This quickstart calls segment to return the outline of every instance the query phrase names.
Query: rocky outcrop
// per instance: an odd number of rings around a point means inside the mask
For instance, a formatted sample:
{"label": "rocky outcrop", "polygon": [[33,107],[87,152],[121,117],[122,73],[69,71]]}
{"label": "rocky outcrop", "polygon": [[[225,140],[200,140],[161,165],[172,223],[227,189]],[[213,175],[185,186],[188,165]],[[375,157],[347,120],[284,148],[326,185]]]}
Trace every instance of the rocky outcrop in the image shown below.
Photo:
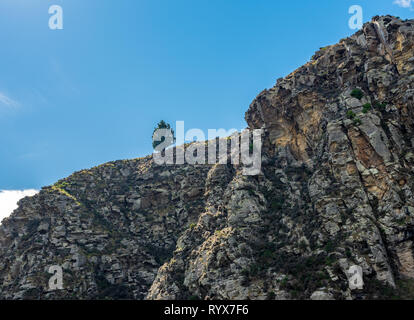
{"label": "rocky outcrop", "polygon": [[[79,172],[53,186],[42,189],[38,195],[21,201],[18,208],[10,218],[4,220],[0,228],[0,280],[0,296],[7,299],[34,298],[52,299],[59,298],[77,298],[102,299],[107,298],[144,299],[154,279],[158,269],[164,262],[170,259],[180,233],[192,223],[196,222],[205,207],[202,187],[209,171],[208,166],[172,166],[165,168],[155,166],[151,158],[112,162],[92,169]],[[64,290],[49,291],[49,277],[48,268],[53,265],[63,266]]]}
{"label": "rocky outcrop", "polygon": [[[257,96],[246,113],[246,121],[251,129],[263,128],[262,173],[256,176],[245,176],[241,167],[233,165],[155,165],[151,157],[110,163],[77,173],[51,187],[44,188],[38,195],[21,201],[19,207],[0,227],[0,297],[10,299],[30,298],[53,299],[69,298],[200,299],[333,299],[412,298],[414,291],[414,255],[414,21],[385,16],[376,17],[353,36],[317,52],[311,61]],[[48,290],[49,265],[62,265],[64,273],[64,290]],[[353,264],[362,268],[364,288],[351,290],[347,284],[351,276],[349,269]]]}

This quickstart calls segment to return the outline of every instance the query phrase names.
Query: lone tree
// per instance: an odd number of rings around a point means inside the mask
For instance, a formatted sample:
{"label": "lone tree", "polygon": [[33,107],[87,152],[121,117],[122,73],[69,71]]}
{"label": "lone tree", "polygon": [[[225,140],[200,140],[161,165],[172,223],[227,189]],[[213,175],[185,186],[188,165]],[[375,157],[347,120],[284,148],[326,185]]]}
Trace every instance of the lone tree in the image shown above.
{"label": "lone tree", "polygon": [[[173,141],[175,141],[175,135],[174,131],[171,127],[170,124],[167,123],[163,120],[161,120],[158,124],[156,128],[155,128],[153,132],[153,137],[154,135],[154,133],[159,129],[170,129],[173,137]],[[165,141],[165,137],[164,135],[161,139],[161,141],[153,141],[152,145],[154,149],[160,144],[164,142]]]}

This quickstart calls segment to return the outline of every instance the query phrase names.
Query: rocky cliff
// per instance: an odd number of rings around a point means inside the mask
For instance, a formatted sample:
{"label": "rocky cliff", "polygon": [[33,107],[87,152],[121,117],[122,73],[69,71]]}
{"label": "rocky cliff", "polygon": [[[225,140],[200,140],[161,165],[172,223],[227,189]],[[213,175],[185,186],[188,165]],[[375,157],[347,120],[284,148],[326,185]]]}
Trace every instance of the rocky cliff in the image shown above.
{"label": "rocky cliff", "polygon": [[[414,21],[385,16],[376,17],[353,36],[318,51],[308,63],[283,79],[279,79],[274,87],[259,94],[245,115],[250,129],[263,128],[262,173],[256,176],[244,176],[239,165],[156,165],[151,158],[111,162],[95,168],[78,172],[50,187],[43,188],[39,194],[21,201],[18,209],[0,225],[0,297],[7,299],[106,299],[343,299],[414,298]],[[64,290],[50,291],[48,267],[52,265],[62,265]],[[351,291],[348,284],[351,265],[361,266],[365,288]]]}

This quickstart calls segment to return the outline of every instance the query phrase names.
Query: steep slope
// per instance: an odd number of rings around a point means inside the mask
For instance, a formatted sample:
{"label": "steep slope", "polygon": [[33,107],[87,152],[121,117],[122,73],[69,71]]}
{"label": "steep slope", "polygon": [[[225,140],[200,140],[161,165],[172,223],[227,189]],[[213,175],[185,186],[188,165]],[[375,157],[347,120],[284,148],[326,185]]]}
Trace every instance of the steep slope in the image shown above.
{"label": "steep slope", "polygon": [[[64,298],[88,298],[92,299],[117,298],[140,299],[144,298],[161,264],[170,258],[175,247],[178,236],[189,224],[196,222],[204,208],[203,185],[209,171],[209,166],[172,166],[165,168],[154,166],[153,160],[149,157],[142,159],[112,162],[92,169],[79,172],[51,187],[46,187],[36,196],[21,200],[19,207],[0,227],[0,297],[9,299]],[[64,290],[49,292],[48,282],[52,275],[47,272],[51,265],[59,265],[63,267]]]}
{"label": "steep slope", "polygon": [[[241,167],[232,165],[192,165],[156,166],[151,158],[115,162],[77,173],[51,187],[45,188],[36,196],[22,200],[18,208],[0,227],[0,297],[9,299],[30,298],[55,299],[63,298],[208,299],[331,299],[412,297],[414,272],[413,242],[414,226],[414,20],[402,21],[391,16],[376,17],[359,32],[335,45],[321,49],[308,63],[277,83],[274,87],[259,94],[245,115],[250,129],[263,128],[262,175],[245,177]],[[64,272],[64,290],[48,291],[49,265],[62,265]],[[365,285],[363,290],[350,290],[348,286],[350,265],[362,266]]]}

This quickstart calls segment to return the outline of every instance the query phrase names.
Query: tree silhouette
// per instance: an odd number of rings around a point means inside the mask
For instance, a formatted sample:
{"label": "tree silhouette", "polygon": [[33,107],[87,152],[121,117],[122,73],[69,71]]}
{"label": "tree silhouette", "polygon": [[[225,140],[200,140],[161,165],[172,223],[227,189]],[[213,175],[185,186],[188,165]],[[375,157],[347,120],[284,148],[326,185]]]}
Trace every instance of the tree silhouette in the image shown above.
{"label": "tree silhouette", "polygon": [[[155,128],[153,132],[153,137],[154,135],[154,133],[159,129],[170,129],[173,136],[173,141],[175,141],[175,134],[173,128],[172,130],[170,124],[167,123],[163,120],[161,120],[158,124],[156,128]],[[161,141],[153,141],[152,145],[154,149],[160,144],[164,142],[165,141],[165,137],[163,137],[162,136]]]}

